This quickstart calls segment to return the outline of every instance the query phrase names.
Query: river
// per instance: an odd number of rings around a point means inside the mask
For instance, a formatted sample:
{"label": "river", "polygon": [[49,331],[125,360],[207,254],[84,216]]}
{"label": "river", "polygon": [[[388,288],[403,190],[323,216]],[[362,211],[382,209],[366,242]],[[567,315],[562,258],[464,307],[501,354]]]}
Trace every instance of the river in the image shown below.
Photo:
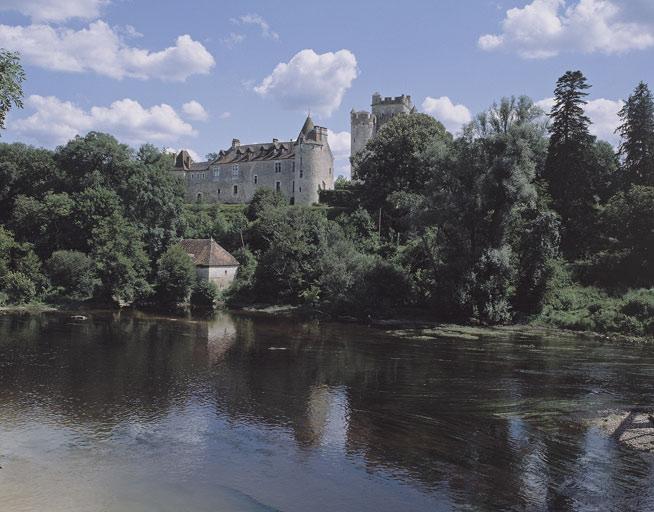
{"label": "river", "polygon": [[0,315],[0,508],[3,512],[284,511],[597,510],[654,510],[654,456],[620,444],[598,426],[598,418],[607,413],[651,406],[654,395],[654,348],[646,344],[627,345],[555,332],[452,329],[444,332],[388,331],[356,325],[223,313],[211,320],[157,317],[133,312],[92,312],[86,320],[74,320],[64,313]]}

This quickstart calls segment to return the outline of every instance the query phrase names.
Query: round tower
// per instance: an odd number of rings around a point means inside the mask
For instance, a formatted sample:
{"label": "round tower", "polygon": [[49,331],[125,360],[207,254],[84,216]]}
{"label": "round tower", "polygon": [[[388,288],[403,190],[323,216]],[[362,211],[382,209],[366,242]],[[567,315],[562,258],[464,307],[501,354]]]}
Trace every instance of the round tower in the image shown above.
{"label": "round tower", "polygon": [[357,112],[353,110],[351,112],[351,157],[363,149],[368,141],[374,136],[374,117],[371,113],[364,111]]}

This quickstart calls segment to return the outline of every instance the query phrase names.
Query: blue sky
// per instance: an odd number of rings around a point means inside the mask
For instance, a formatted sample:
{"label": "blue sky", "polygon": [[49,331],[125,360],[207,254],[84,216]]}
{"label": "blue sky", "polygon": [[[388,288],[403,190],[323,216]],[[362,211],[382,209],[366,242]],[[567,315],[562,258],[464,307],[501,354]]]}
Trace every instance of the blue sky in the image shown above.
{"label": "blue sky", "polygon": [[327,2],[242,1],[30,0],[0,0],[0,46],[21,51],[27,73],[25,110],[11,112],[3,139],[53,147],[76,134],[96,129],[110,132],[133,146],[145,141],[174,149],[189,148],[198,156],[227,147],[235,136],[245,143],[296,137],[309,107],[316,122],[329,128],[339,173],[348,175],[349,110],[368,108],[372,92],[378,90],[383,96],[410,94],[419,110],[432,113],[456,133],[462,123],[503,95],[527,94],[547,107],[557,77],[569,69],[582,69],[593,86],[589,111],[597,134],[614,142],[615,112],[639,80],[654,84],[654,2],[650,0],[529,0],[511,1],[461,0],[384,2],[334,0]]}

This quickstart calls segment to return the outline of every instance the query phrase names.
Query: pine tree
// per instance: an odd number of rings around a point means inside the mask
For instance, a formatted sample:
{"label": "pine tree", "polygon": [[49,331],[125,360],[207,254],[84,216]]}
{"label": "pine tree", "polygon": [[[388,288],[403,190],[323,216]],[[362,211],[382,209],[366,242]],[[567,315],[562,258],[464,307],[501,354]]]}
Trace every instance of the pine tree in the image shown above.
{"label": "pine tree", "polygon": [[619,150],[619,155],[623,158],[622,173],[622,188],[627,189],[632,185],[645,185],[654,186],[654,100],[651,92],[646,83],[641,81],[618,114],[623,122],[616,131],[623,138]]}
{"label": "pine tree", "polygon": [[562,251],[570,257],[576,257],[582,254],[589,240],[589,227],[593,225],[594,207],[596,200],[596,185],[593,181],[593,146],[595,139],[589,132],[590,119],[584,113],[586,91],[590,87],[581,71],[567,71],[557,82],[555,90],[555,102],[550,114],[551,122],[549,129],[550,139],[547,158],[544,173],[554,205],[562,220]]}

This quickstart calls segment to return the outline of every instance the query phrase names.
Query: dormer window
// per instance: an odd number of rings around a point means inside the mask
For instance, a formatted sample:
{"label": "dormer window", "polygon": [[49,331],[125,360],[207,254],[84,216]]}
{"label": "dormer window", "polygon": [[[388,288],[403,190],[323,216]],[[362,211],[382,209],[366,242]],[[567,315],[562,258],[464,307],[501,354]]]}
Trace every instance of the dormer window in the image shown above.
{"label": "dormer window", "polygon": [[275,162],[274,165],[275,173],[281,173],[282,169],[282,163],[280,162]]}
{"label": "dormer window", "polygon": [[232,178],[237,178],[240,176],[239,165],[240,164],[233,164],[232,167]]}

